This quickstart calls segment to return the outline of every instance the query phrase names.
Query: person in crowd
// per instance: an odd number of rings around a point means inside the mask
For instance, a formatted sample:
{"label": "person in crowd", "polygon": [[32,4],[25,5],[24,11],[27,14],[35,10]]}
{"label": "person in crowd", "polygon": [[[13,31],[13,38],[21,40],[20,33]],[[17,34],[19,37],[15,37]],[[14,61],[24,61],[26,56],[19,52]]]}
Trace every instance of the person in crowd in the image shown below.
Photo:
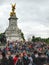
{"label": "person in crowd", "polygon": [[8,64],[10,65],[14,65],[13,57],[11,56],[11,52],[9,50],[8,55]]}
{"label": "person in crowd", "polygon": [[33,60],[30,54],[28,54],[28,57],[30,61],[29,65],[32,65],[33,64]]}
{"label": "person in crowd", "polygon": [[23,53],[21,53],[20,52],[19,57],[15,65],[24,65],[23,58]]}
{"label": "person in crowd", "polygon": [[34,51],[34,57],[33,61],[35,65],[38,65],[38,52],[36,51]]}
{"label": "person in crowd", "polygon": [[5,53],[3,51],[2,54],[1,65],[10,65],[8,63],[8,59],[6,57]]}
{"label": "person in crowd", "polygon": [[30,61],[27,55],[26,51],[24,51],[23,54],[23,59],[24,65],[29,65]]}
{"label": "person in crowd", "polygon": [[17,53],[16,56],[13,58],[14,64],[15,65],[18,60],[19,56]]}

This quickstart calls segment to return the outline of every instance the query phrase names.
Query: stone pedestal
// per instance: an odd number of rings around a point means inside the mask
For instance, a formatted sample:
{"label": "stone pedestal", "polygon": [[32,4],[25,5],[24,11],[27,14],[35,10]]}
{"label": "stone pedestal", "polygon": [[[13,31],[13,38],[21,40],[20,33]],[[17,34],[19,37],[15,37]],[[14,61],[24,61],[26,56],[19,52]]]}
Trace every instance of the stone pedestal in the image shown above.
{"label": "stone pedestal", "polygon": [[18,28],[17,23],[17,19],[18,19],[15,14],[12,16],[10,16],[9,20],[8,18],[9,22],[9,27],[6,29],[5,34],[8,42],[9,39],[9,41],[13,41],[20,40],[18,41],[22,40],[21,34],[21,30]]}

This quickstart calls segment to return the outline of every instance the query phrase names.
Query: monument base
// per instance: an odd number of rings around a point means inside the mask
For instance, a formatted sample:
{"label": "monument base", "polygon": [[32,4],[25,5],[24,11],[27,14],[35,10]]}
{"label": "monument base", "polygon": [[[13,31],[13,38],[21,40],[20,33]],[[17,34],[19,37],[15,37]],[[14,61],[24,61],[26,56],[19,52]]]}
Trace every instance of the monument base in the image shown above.
{"label": "monument base", "polygon": [[14,37],[7,37],[7,41],[17,41],[15,40],[19,41],[23,41],[23,39],[22,38]]}

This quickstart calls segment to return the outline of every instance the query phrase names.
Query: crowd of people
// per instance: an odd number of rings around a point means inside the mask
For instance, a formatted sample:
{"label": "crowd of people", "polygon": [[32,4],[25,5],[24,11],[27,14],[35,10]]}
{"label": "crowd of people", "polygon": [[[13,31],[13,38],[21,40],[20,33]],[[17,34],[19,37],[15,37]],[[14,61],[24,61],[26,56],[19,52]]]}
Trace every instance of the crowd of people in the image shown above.
{"label": "crowd of people", "polygon": [[12,42],[10,42],[8,41],[5,47],[6,48],[0,49],[0,65],[11,65],[9,64],[14,65],[40,65],[49,64],[49,47],[46,43],[45,45],[45,42],[21,42],[23,41],[19,42],[18,41]]}

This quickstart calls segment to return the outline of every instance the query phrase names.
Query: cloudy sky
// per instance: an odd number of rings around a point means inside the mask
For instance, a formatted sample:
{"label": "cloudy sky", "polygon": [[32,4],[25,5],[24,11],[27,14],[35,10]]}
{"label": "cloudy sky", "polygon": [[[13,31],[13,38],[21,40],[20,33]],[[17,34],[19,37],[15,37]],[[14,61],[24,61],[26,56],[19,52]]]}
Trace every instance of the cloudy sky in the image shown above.
{"label": "cloudy sky", "polygon": [[31,36],[32,35],[39,36],[43,38],[45,38],[49,37],[49,0],[0,0],[0,33],[5,31],[9,24],[8,18],[10,17],[9,14],[11,10],[11,5],[12,3],[16,3],[16,14],[19,19],[18,20],[18,26],[22,31],[24,34],[26,38]]}

